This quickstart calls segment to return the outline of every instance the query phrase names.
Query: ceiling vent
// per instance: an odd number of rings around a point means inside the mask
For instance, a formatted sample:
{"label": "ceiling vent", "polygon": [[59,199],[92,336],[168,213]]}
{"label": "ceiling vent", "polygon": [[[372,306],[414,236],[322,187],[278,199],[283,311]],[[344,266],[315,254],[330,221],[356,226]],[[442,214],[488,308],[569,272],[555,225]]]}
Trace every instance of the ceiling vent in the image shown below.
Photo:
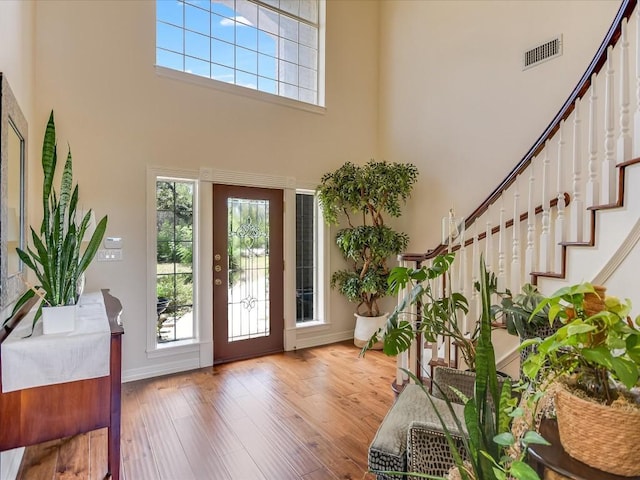
{"label": "ceiling vent", "polygon": [[530,49],[524,53],[523,64],[523,70],[531,68],[543,62],[562,55],[562,36],[560,35],[555,38],[531,49]]}

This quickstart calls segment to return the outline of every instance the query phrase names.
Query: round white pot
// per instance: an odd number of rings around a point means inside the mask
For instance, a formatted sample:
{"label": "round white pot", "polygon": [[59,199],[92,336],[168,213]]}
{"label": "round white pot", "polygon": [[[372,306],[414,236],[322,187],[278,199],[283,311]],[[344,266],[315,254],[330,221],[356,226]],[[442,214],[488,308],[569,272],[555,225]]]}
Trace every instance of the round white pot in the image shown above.
{"label": "round white pot", "polygon": [[[368,342],[371,337],[377,330],[385,325],[388,317],[388,312],[378,317],[368,317],[359,315],[355,312],[356,322],[354,333],[354,345],[361,348],[367,345]],[[378,350],[382,349],[383,342],[381,340],[375,344],[373,348]]]}

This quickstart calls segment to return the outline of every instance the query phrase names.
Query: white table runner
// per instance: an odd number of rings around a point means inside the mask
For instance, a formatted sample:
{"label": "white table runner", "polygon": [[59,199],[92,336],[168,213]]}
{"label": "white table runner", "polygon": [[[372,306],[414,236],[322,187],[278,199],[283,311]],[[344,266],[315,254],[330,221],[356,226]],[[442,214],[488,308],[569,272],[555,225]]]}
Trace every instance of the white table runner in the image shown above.
{"label": "white table runner", "polygon": [[1,345],[0,350],[2,369],[2,391],[6,392],[40,386],[100,377],[109,375],[110,357],[110,329],[101,291],[82,295],[77,305],[75,328],[72,332],[46,335],[42,334],[42,322],[38,321],[32,336],[25,338],[30,332],[35,311],[30,312],[11,333]]}

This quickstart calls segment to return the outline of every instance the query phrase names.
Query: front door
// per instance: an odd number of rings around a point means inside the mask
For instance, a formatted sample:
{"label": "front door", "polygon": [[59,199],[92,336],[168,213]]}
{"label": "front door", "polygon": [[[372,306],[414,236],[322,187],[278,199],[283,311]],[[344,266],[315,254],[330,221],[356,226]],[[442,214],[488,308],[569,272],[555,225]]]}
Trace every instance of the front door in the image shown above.
{"label": "front door", "polygon": [[246,187],[215,184],[213,188],[213,255],[214,261],[213,314],[214,364],[282,351],[284,319],[283,310],[283,190]]}

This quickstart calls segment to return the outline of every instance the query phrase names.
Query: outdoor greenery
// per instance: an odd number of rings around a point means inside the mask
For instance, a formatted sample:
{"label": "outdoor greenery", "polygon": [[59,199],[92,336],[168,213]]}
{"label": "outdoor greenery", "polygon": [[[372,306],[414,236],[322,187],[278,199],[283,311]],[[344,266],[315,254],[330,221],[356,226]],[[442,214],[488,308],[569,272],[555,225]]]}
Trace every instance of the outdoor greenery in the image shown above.
{"label": "outdoor greenery", "polygon": [[158,300],[167,299],[168,304],[158,321],[158,328],[159,332],[166,317],[179,318],[192,309],[193,297],[193,183],[186,181],[160,180],[156,182],[157,236],[157,269],[156,292]]}
{"label": "outdoor greenery", "polygon": [[41,298],[34,320],[34,324],[41,317],[43,304],[50,306],[74,305],[78,298],[78,281],[95,256],[104,235],[107,224],[106,216],[99,221],[85,248],[81,249],[91,218],[91,209],[80,219],[78,208],[79,190],[78,185],[73,186],[72,158],[70,149],[62,171],[60,187],[58,193],[53,185],[57,164],[57,151],[54,116],[53,110],[49,118],[44,137],[42,153],[43,182],[42,186],[43,218],[38,233],[30,226],[32,248],[28,246],[26,251],[18,248],[17,252],[22,262],[36,274],[37,284],[26,291],[17,302],[14,308],[14,313],[30,299],[37,295]]}
{"label": "outdoor greenery", "polygon": [[325,221],[331,225],[338,225],[343,217],[349,226],[339,230],[336,236],[336,244],[351,267],[334,272],[331,279],[331,288],[337,288],[349,301],[357,303],[357,314],[371,317],[380,315],[378,300],[388,293],[387,279],[389,272],[387,260],[405,250],[409,240],[407,234],[395,231],[385,224],[384,215],[399,217],[401,213],[401,205],[406,202],[417,179],[418,171],[415,165],[372,161],[362,166],[347,162],[335,171],[324,175],[317,190]]}

